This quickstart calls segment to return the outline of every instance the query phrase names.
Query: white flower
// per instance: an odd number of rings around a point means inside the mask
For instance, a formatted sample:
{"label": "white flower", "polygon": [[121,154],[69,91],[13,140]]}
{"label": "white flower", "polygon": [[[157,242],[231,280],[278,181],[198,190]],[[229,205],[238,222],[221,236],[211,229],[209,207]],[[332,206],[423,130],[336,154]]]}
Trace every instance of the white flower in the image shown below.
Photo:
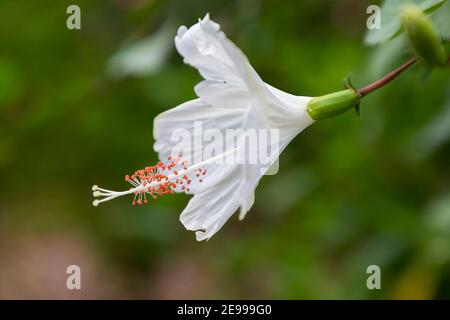
{"label": "white flower", "polygon": [[[204,130],[217,129],[224,132],[228,129],[279,130],[278,146],[273,146],[269,165],[277,160],[280,153],[295,136],[314,122],[307,110],[307,105],[311,98],[291,95],[264,83],[249,63],[246,57],[225,35],[217,24],[207,16],[188,29],[184,26],[180,27],[175,38],[175,44],[178,51],[184,58],[184,62],[198,69],[204,80],[193,88],[199,98],[184,103],[157,116],[154,121],[155,150],[162,161],[172,155],[176,142],[171,139],[172,133],[178,129],[188,130],[195,140],[194,122],[201,122]],[[94,205],[125,194],[133,193],[142,200],[141,193],[155,193],[155,189],[148,191],[149,184],[152,188],[164,182],[166,188],[194,195],[179,218],[187,230],[195,231],[197,240],[210,239],[239,208],[241,220],[254,204],[254,194],[259,181],[268,168],[268,165],[243,163],[223,164],[216,160],[232,153],[238,153],[246,137],[239,137],[237,148],[226,150],[212,158],[189,166],[185,163],[175,175],[173,169],[162,179],[135,177],[131,179],[134,188],[129,191],[119,192],[111,191],[94,186],[94,196],[102,196],[104,199],[94,201]],[[178,184],[167,185],[167,181],[190,181],[189,186],[182,183],[183,191]],[[193,159],[196,159],[195,153],[203,153],[201,148],[194,149]],[[181,160],[177,161],[173,167],[180,166]],[[205,175],[196,178],[198,172]],[[148,181],[147,187],[142,181]]]}

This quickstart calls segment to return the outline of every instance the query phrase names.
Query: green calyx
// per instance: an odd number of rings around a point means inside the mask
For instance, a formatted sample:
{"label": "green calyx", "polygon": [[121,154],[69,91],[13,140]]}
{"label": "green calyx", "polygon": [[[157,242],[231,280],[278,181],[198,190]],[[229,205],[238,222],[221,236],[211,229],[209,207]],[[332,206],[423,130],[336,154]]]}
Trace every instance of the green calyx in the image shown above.
{"label": "green calyx", "polygon": [[443,66],[446,62],[446,53],[438,34],[429,18],[417,7],[413,5],[406,5],[401,14],[401,22],[412,46],[418,55],[428,64],[434,66]]}
{"label": "green calyx", "polygon": [[307,106],[307,111],[310,116],[315,120],[320,120],[335,116],[348,110],[355,108],[356,111],[359,112],[359,107],[360,97],[355,89],[347,89],[344,90],[317,97],[312,98],[309,102]]}

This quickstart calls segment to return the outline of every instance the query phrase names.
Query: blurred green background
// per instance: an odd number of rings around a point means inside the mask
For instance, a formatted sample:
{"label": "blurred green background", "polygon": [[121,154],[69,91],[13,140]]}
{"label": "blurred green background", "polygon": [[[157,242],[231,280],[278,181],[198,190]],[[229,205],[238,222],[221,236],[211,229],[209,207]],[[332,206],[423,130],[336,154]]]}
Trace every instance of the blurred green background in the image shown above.
{"label": "blurred green background", "polygon": [[[194,234],[185,230],[177,218],[190,198],[182,195],[166,197],[142,207],[131,207],[131,198],[121,198],[96,208],[91,206],[93,183],[119,190],[126,188],[123,175],[158,161],[152,149],[152,122],[157,114],[195,97],[193,86],[202,79],[196,70],[184,64],[174,48],[173,38],[179,25],[192,25],[207,12],[248,56],[253,66],[265,81],[292,94],[315,96],[342,89],[342,79],[352,72],[355,86],[368,84],[404,61],[412,54],[401,39],[376,47],[365,46],[367,6],[378,2],[357,0],[287,1],[249,0],[217,1],[155,1],[137,0],[93,1],[27,1],[1,0],[0,11],[0,298],[192,298],[353,299],[450,298],[450,79],[448,70],[425,71],[419,64],[388,86],[363,99],[360,118],[353,112],[315,124],[297,137],[281,155],[279,174],[262,178],[256,193],[256,203],[242,223],[234,215],[209,242],[196,242]],[[72,263],[82,267],[82,290],[67,291],[65,268]],[[82,30],[66,29],[66,7],[71,4],[80,5]],[[373,263],[381,267],[382,290],[368,290],[366,268]]]}

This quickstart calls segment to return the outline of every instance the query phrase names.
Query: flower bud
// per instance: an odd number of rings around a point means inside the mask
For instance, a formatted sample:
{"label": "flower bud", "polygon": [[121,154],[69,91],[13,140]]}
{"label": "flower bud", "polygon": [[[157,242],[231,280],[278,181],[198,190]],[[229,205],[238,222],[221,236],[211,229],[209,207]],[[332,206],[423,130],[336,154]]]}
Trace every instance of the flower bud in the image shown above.
{"label": "flower bud", "polygon": [[358,106],[360,98],[355,89],[351,89],[344,90],[321,96],[312,98],[308,103],[307,110],[310,116],[315,120],[319,120],[331,117],[339,114]]}
{"label": "flower bud", "polygon": [[413,5],[406,5],[401,14],[401,21],[407,35],[412,46],[416,52],[424,61],[430,65],[444,65],[446,60],[446,53],[438,34],[429,18],[417,7]]}

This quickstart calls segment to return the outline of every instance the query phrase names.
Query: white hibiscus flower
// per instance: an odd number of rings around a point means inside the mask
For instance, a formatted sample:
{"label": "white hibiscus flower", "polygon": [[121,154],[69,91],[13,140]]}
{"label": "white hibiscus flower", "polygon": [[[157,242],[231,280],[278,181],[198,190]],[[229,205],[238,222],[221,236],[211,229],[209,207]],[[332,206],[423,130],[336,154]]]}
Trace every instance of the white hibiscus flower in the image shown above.
{"label": "white hibiscus flower", "polygon": [[[259,181],[270,165],[278,159],[279,154],[295,136],[314,122],[315,113],[308,109],[312,98],[292,95],[277,89],[264,82],[254,70],[243,53],[220,30],[220,26],[207,16],[189,29],[184,26],[180,27],[175,38],[175,44],[178,51],[184,58],[184,62],[196,68],[205,79],[194,87],[198,98],[184,103],[157,116],[154,121],[154,148],[161,162],[156,166],[136,171],[134,175],[125,179],[132,184],[131,190],[120,192],[112,191],[93,186],[94,196],[100,198],[94,201],[94,205],[127,194],[135,194],[134,204],[147,203],[146,195],[156,197],[161,194],[177,192],[185,192],[193,195],[187,206],[181,214],[180,219],[185,228],[196,232],[197,241],[208,239],[215,234],[236,211],[240,209],[239,216],[242,220],[254,203],[254,194]],[[171,139],[173,132],[180,129],[186,130],[195,138],[196,133],[195,122],[201,122],[204,130],[217,129],[224,132],[228,129],[242,129],[242,136],[238,137],[237,148],[227,149],[213,157],[191,165],[180,157],[174,156],[173,151],[177,143]],[[272,150],[268,164],[226,163],[217,160],[233,153],[243,152],[245,141],[244,133],[249,129],[277,130],[280,134],[276,145],[267,146]],[[193,160],[205,150],[193,147]],[[357,96],[354,90],[346,90],[352,97]],[[323,105],[318,101],[316,108],[320,111]]]}

